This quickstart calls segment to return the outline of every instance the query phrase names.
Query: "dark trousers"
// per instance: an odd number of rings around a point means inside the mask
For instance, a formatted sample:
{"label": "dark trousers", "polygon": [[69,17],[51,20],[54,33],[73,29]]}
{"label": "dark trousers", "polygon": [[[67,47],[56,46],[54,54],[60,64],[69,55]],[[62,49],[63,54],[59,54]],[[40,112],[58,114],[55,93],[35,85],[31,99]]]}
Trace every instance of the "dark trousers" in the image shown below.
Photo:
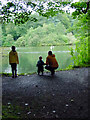
{"label": "dark trousers", "polygon": [[12,73],[12,77],[17,77],[17,64],[15,63],[11,63]]}
{"label": "dark trousers", "polygon": [[43,66],[38,66],[38,73],[39,75],[41,71],[42,73],[42,75],[44,70]]}
{"label": "dark trousers", "polygon": [[55,73],[55,69],[59,68],[57,67],[52,67],[48,65],[46,65],[45,68],[46,69],[52,72],[50,73],[53,75]]}

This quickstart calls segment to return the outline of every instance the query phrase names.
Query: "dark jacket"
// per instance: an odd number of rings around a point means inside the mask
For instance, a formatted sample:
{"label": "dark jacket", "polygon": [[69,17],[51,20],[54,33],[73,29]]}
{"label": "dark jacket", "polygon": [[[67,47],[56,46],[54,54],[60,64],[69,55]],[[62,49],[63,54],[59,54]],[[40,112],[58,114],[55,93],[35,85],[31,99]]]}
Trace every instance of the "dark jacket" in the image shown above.
{"label": "dark jacket", "polygon": [[42,67],[44,64],[43,60],[39,60],[37,63],[37,67]]}

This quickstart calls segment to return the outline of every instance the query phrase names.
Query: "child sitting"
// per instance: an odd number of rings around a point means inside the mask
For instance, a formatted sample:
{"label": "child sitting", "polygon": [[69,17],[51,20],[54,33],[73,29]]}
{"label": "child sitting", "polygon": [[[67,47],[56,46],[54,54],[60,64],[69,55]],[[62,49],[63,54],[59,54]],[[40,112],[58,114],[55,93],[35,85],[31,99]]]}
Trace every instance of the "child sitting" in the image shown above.
{"label": "child sitting", "polygon": [[37,71],[39,76],[40,73],[41,71],[43,76],[44,66],[43,68],[44,63],[42,59],[42,56],[40,56],[38,61],[37,64],[38,70]]}

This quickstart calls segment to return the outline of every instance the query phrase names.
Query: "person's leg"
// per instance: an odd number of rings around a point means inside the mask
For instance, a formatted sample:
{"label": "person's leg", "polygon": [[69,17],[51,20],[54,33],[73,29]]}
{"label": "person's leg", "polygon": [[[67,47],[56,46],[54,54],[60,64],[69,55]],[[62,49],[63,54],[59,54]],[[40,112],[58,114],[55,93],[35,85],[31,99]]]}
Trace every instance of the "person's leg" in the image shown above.
{"label": "person's leg", "polygon": [[53,67],[55,68],[51,68],[51,75],[54,75],[55,73],[55,69],[59,68],[57,67]]}
{"label": "person's leg", "polygon": [[42,70],[42,74],[43,76],[43,72]]}
{"label": "person's leg", "polygon": [[43,76],[44,67],[43,69],[43,65],[41,70],[42,74]]}
{"label": "person's leg", "polygon": [[50,66],[45,66],[45,69],[49,70],[51,73],[52,76],[54,73],[54,69]]}
{"label": "person's leg", "polygon": [[55,69],[59,68],[57,67],[45,66],[45,69],[49,70],[50,72],[51,70],[51,75],[54,75],[55,73]]}
{"label": "person's leg", "polygon": [[55,71],[53,67],[51,70],[51,75],[54,75]]}
{"label": "person's leg", "polygon": [[17,64],[15,63],[14,67],[15,73],[15,77],[17,77]]}
{"label": "person's leg", "polygon": [[38,70],[37,71],[39,76],[40,72],[40,68],[38,66]]}
{"label": "person's leg", "polygon": [[12,78],[14,78],[14,66],[12,62],[11,66],[12,70]]}

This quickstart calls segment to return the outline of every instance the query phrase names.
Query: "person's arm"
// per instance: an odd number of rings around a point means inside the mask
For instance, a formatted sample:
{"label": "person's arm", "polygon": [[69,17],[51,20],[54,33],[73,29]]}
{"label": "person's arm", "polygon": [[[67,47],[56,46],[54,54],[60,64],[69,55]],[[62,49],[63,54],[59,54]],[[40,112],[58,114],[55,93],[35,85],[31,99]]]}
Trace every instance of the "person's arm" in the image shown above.
{"label": "person's arm", "polygon": [[46,65],[46,61],[45,63],[42,64],[45,65]]}
{"label": "person's arm", "polygon": [[42,65],[46,65],[46,62],[45,64],[43,60],[42,62]]}
{"label": "person's arm", "polygon": [[46,63],[44,64],[49,65],[49,61],[47,56],[46,61]]}

